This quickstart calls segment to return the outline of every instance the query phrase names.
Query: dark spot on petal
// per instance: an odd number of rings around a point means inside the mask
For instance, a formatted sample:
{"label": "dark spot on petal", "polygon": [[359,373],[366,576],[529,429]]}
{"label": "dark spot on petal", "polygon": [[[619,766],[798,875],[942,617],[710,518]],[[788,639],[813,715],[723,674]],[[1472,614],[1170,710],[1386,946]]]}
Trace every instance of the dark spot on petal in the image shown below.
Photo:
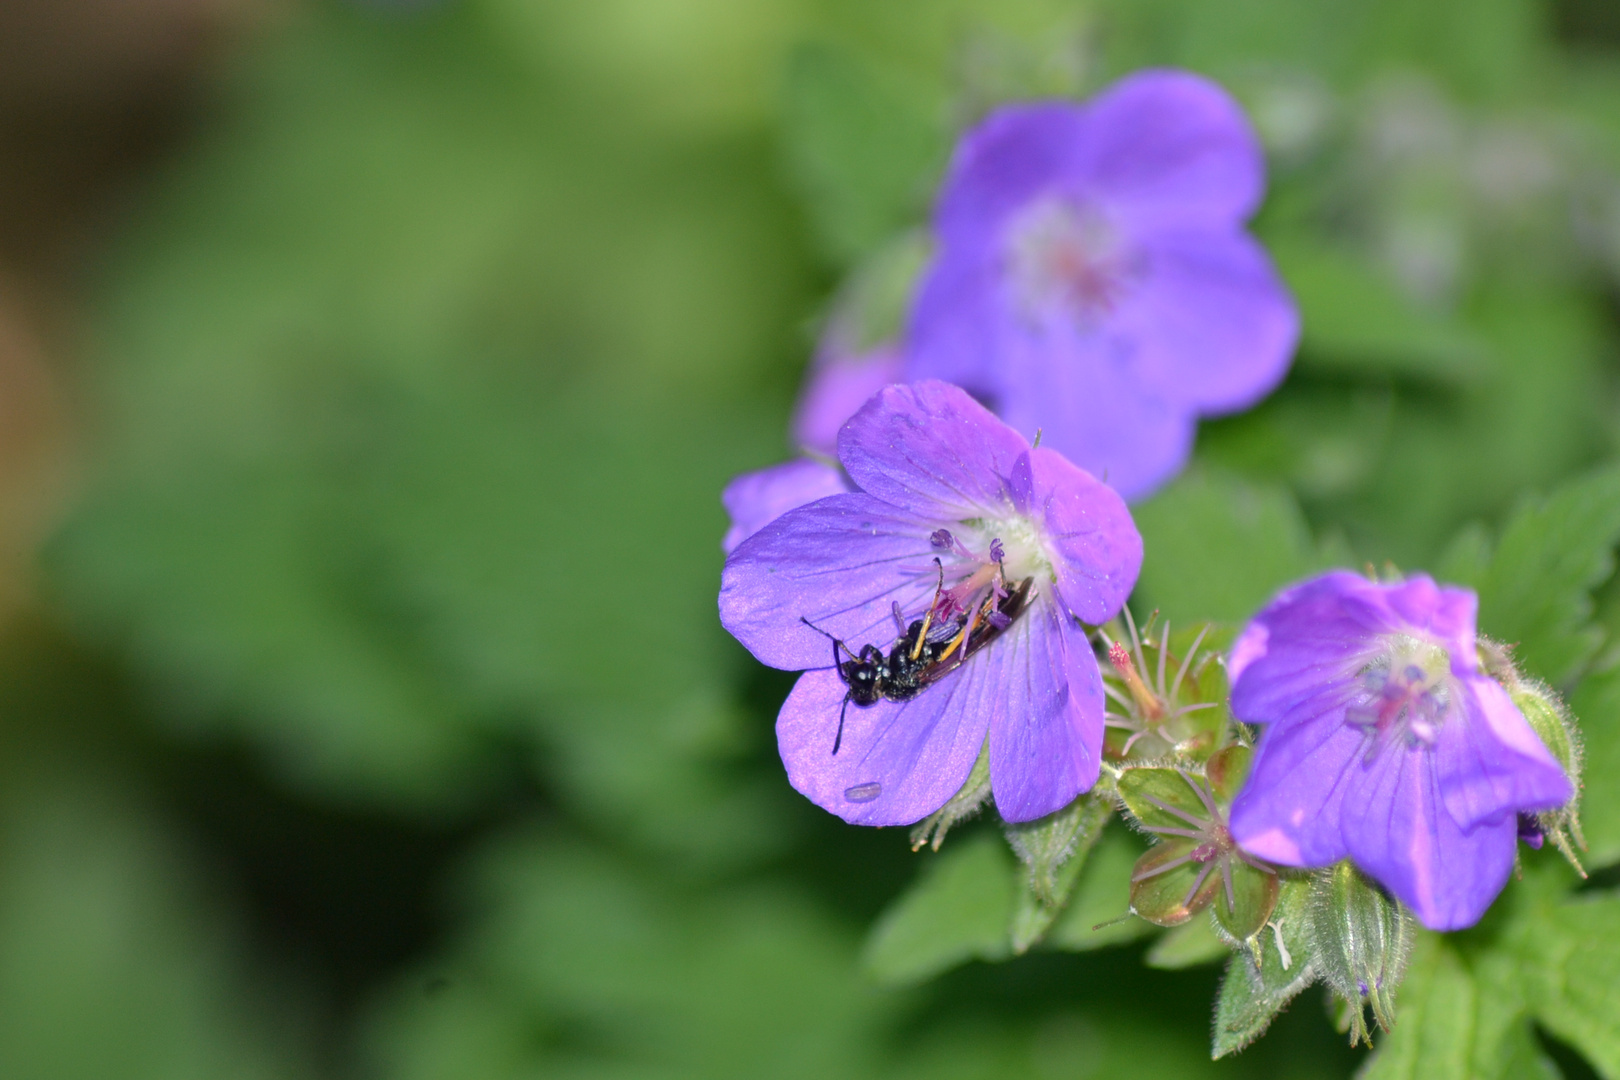
{"label": "dark spot on petal", "polygon": [[846,799],[851,802],[862,803],[873,801],[881,795],[881,783],[873,781],[859,784],[847,788],[844,793]]}

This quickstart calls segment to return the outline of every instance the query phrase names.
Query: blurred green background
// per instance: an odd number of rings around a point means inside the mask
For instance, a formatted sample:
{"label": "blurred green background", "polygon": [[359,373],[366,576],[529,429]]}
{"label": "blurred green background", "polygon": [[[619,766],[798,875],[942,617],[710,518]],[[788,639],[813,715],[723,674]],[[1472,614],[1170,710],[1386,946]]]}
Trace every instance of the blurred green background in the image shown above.
{"label": "blurred green background", "polygon": [[[282,0],[11,0],[0,12],[0,1078],[1009,1077],[1347,1076],[1357,1065],[1311,991],[1255,1049],[1212,1065],[1206,1040],[1217,968],[1145,969],[1140,944],[971,964],[909,989],[881,986],[859,962],[869,925],[934,856],[911,854],[903,831],[847,828],[786,787],[770,726],[791,677],[758,668],[714,619],[725,480],[786,456],[786,414],[831,297],[864,303],[878,337],[893,330],[889,293],[956,132],[1000,100],[1088,93],[1140,65],[1185,65],[1223,80],[1249,107],[1271,154],[1272,190],[1258,226],[1305,311],[1305,345],[1286,387],[1253,413],[1204,425],[1194,469],[1138,511],[1149,552],[1136,607],[1186,619],[1244,617],[1279,584],[1328,563],[1443,568],[1465,581],[1514,507],[1620,450],[1620,11],[1608,0]],[[1597,630],[1536,659],[1565,689],[1615,663]],[[1543,1033],[1547,1067],[1592,1076],[1580,1053]],[[1597,596],[1597,627],[1620,626],[1620,592]]]}

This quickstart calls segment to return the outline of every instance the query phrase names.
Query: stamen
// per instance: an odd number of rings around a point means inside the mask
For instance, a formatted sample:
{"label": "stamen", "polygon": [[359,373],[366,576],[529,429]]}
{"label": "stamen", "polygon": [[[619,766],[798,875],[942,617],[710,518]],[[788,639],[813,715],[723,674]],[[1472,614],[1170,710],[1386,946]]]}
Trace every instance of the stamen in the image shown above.
{"label": "stamen", "polygon": [[1136,705],[1150,722],[1162,719],[1165,714],[1164,704],[1151,692],[1142,679],[1130,655],[1120,643],[1113,643],[1109,649],[1109,661],[1124,681]]}

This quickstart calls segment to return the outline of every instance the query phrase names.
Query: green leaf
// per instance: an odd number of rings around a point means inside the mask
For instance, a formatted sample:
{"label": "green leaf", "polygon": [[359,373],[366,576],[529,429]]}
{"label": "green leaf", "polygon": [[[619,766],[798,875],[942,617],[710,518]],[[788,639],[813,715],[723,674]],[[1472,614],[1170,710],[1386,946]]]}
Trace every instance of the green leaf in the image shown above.
{"label": "green leaf", "polygon": [[821,43],[799,46],[788,65],[784,134],[791,171],[810,210],[822,248],[837,262],[848,262],[877,248],[897,231],[920,222],[948,147],[941,113],[921,88],[901,79],[894,68],[877,68],[847,50]]}
{"label": "green leaf", "polygon": [[916,883],[895,900],[874,924],[863,954],[862,967],[872,978],[885,985],[905,985],[921,982],[970,959],[1003,959],[1011,953],[1008,932],[1014,914],[1019,885],[1013,859],[998,835],[984,832],[933,855]]}
{"label": "green leaf", "polygon": [[1413,377],[1453,384],[1479,377],[1487,354],[1483,343],[1452,318],[1421,309],[1392,279],[1369,260],[1347,250],[1332,247],[1299,233],[1276,239],[1269,246],[1280,271],[1300,304],[1304,331],[1300,359],[1302,369],[1334,374],[1387,375]]}
{"label": "green leaf", "polygon": [[1580,793],[1581,821],[1588,847],[1586,857],[1592,867],[1601,867],[1620,861],[1620,786],[1611,779],[1620,776],[1620,665],[1588,676],[1581,681],[1569,699],[1569,705],[1582,736],[1586,782]]}
{"label": "green leaf", "polygon": [[1156,928],[1144,920],[1129,915],[1130,879],[1135,861],[1142,852],[1142,845],[1121,822],[1105,830],[1088,859],[1066,910],[1047,934],[1045,941],[1050,948],[1068,951],[1088,951],[1131,941],[1155,932]]}
{"label": "green leaf", "polygon": [[1269,929],[1257,938],[1261,958],[1258,966],[1247,950],[1239,950],[1229,961],[1217,998],[1211,1052],[1216,1059],[1246,1047],[1261,1035],[1294,997],[1320,977],[1311,965],[1307,913],[1311,883],[1306,879],[1294,879],[1283,884]]}
{"label": "green leaf", "polygon": [[1490,531],[1480,522],[1470,522],[1456,534],[1434,564],[1434,576],[1441,582],[1458,584],[1475,585],[1486,577],[1490,566],[1492,537]]}
{"label": "green leaf", "polygon": [[1207,964],[1228,957],[1232,952],[1231,947],[1216,934],[1209,918],[1191,920],[1180,926],[1170,929],[1157,940],[1144,956],[1144,963],[1150,967],[1165,970],[1175,970]]}
{"label": "green leaf", "polygon": [[611,834],[640,845],[733,864],[784,842],[783,802],[762,777],[727,768],[754,739],[733,677],[746,660],[713,620],[723,483],[782,454],[787,395],[801,348],[780,331],[811,304],[797,222],[770,182],[778,167],[763,138],[690,147],[588,121],[532,69],[511,63],[510,44],[479,4],[457,4],[396,21],[329,4],[256,39],[208,131],[165,166],[104,261],[85,384],[108,422],[85,494],[48,556],[54,591],[75,626],[160,691],[174,726],[222,730],[258,749],[283,780],[328,798],[422,809],[461,809],[504,788],[521,746],[550,792]]}
{"label": "green leaf", "polygon": [[1067,808],[1038,821],[1005,827],[1009,842],[1026,867],[1025,887],[1020,896],[1009,933],[1013,953],[1022,954],[1039,941],[1063,910],[1091,850],[1114,812],[1113,800],[1093,792],[1077,799]]}
{"label": "green leaf", "polygon": [[1462,583],[1476,585],[1480,598],[1479,627],[1483,633],[1515,646],[1514,657],[1526,674],[1560,684],[1572,678],[1596,651],[1602,639],[1601,631],[1591,624],[1592,606],[1590,591],[1609,577],[1614,567],[1613,548],[1620,535],[1620,467],[1611,465],[1562,485],[1545,498],[1527,501],[1507,523],[1483,577]]}
{"label": "green leaf", "polygon": [[1539,1024],[1578,1049],[1603,1076],[1620,1076],[1620,1011],[1615,1004],[1615,987],[1620,985],[1620,898],[1600,894],[1544,904],[1526,921],[1525,963],[1530,1003]]}
{"label": "green leaf", "polygon": [[0,803],[0,1075],[62,1079],[118,1076],[122,1080],[266,1080],[315,1076],[315,1062],[298,1060],[297,1020],[260,988],[243,986],[239,969],[245,942],[231,939],[185,851],[141,806],[143,799],[94,768],[30,776],[19,782],[19,760],[36,749],[19,746],[7,732],[5,794]]}
{"label": "green leaf", "polygon": [[1253,485],[1221,471],[1192,469],[1148,501],[1132,508],[1147,553],[1132,608],[1157,609],[1175,625],[1208,619],[1242,622],[1254,614],[1277,590],[1339,561],[1333,552],[1318,549],[1295,499],[1282,487]]}

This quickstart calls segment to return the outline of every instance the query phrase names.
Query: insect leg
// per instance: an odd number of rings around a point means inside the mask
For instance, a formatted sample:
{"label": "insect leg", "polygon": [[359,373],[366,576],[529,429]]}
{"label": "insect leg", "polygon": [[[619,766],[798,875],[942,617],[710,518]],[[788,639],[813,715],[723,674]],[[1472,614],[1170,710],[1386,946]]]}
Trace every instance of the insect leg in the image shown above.
{"label": "insect leg", "polygon": [[850,699],[848,694],[846,694],[841,708],[839,721],[832,753],[836,755],[841,745],[842,735],[847,707]]}

